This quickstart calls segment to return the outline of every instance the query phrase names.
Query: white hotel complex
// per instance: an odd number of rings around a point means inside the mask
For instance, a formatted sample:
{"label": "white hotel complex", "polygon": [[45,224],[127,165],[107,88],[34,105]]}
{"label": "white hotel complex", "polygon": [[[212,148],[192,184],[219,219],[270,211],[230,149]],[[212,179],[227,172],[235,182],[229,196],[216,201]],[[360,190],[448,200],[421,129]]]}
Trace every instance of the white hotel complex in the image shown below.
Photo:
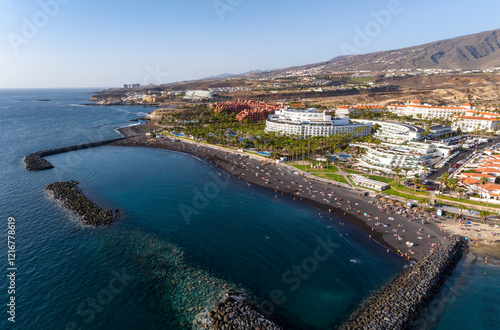
{"label": "white hotel complex", "polygon": [[484,112],[474,111],[466,111],[458,114],[455,114],[452,118],[452,129],[456,131],[459,127],[462,132],[468,132],[485,130],[489,132],[499,130],[500,115],[495,113]]}
{"label": "white hotel complex", "polygon": [[390,122],[355,119],[351,120],[354,122],[366,124],[372,126],[376,124],[379,125],[379,129],[377,131],[373,136],[382,141],[399,144],[406,142],[420,140],[423,129],[415,126],[394,122]]}
{"label": "white hotel complex", "polygon": [[317,109],[297,110],[289,109],[286,107],[276,111],[275,115],[270,115],[266,121],[265,132],[273,132],[291,135],[296,135],[301,137],[312,136],[328,136],[341,133],[348,134],[352,134],[356,137],[365,136],[371,133],[371,126],[359,123],[352,124],[347,117],[341,118],[333,117],[327,112],[318,112]]}
{"label": "white hotel complex", "polygon": [[380,144],[353,144],[352,146],[360,147],[366,149],[357,166],[382,172],[391,173],[394,168],[407,168],[409,172],[415,174],[423,171],[424,167],[430,167],[437,163],[444,157],[450,153],[451,148],[445,146],[437,143],[417,142],[421,137],[422,129],[415,126],[399,123],[365,120],[352,120],[355,122],[364,123],[371,126],[376,124],[380,127],[374,135],[378,139],[384,142]]}
{"label": "white hotel complex", "polygon": [[355,144],[355,146],[367,149],[366,152],[361,158],[358,164],[361,167],[376,170],[383,172],[391,173],[393,169],[397,167],[401,169],[406,168],[412,173],[418,173],[422,171],[424,167],[430,167],[438,162],[451,151],[446,147],[439,147],[435,144],[423,142],[409,142],[404,144],[386,143],[384,142],[379,145]]}
{"label": "white hotel complex", "polygon": [[473,108],[470,103],[466,103],[461,106],[434,106],[427,104],[423,104],[418,100],[413,100],[410,104],[406,105],[388,105],[387,110],[400,116],[410,116],[414,118],[431,119],[451,119],[453,115],[467,111],[471,111]]}
{"label": "white hotel complex", "polygon": [[365,111],[374,112],[384,112],[388,110],[386,108],[385,110],[382,106],[378,105],[348,105],[344,106],[336,107],[335,114],[338,117],[348,117],[352,114],[355,114],[360,113]]}

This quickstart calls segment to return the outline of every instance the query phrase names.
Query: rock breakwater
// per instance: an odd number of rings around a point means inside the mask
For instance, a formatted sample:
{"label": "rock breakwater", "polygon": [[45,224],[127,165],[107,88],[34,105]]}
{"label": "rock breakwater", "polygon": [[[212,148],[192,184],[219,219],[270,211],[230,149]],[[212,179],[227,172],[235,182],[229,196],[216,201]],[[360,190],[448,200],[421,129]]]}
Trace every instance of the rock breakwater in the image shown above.
{"label": "rock breakwater", "polygon": [[349,320],[342,325],[341,329],[405,329],[410,328],[412,323],[418,315],[426,309],[434,296],[438,293],[447,276],[451,273],[462,256],[464,245],[464,239],[459,236],[452,236],[444,243],[439,245],[426,257],[413,266],[408,268],[385,287],[364,303],[352,315]]}
{"label": "rock breakwater", "polygon": [[282,329],[251,306],[253,305],[241,292],[234,290],[228,290],[225,294],[225,299],[221,302],[217,303],[208,313],[208,316],[202,324],[202,328],[219,330],[220,329],[239,329],[244,330],[248,329],[275,330],[280,330]]}
{"label": "rock breakwater", "polygon": [[25,168],[29,171],[38,171],[43,170],[50,169],[54,167],[50,162],[43,158],[44,157],[71,151],[81,150],[105,145],[122,140],[123,138],[118,138],[116,139],[106,140],[102,141],[83,144],[64,147],[45,150],[29,154],[25,156],[24,160]]}
{"label": "rock breakwater", "polygon": [[76,181],[70,181],[66,182],[57,182],[48,185],[45,189],[53,199],[59,202],[65,208],[75,212],[79,217],[82,222],[86,225],[97,226],[101,225],[106,226],[112,223],[119,214],[119,210],[104,210],[85,196],[77,186],[78,182]]}

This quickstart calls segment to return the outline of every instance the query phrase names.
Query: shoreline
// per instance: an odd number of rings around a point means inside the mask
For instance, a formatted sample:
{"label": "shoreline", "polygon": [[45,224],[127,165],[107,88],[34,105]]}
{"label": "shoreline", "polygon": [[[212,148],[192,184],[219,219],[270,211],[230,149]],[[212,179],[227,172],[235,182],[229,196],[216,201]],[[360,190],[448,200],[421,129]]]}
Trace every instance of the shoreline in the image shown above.
{"label": "shoreline", "polygon": [[[345,188],[332,183],[322,182],[295,174],[285,167],[273,164],[267,159],[215,146],[206,145],[186,140],[163,138],[159,139],[146,137],[137,132],[132,137],[120,127],[121,134],[128,137],[122,140],[114,142],[109,146],[145,147],[177,151],[203,158],[250,184],[254,184],[301,202],[305,202],[348,222],[362,231],[368,236],[394,252],[409,260],[418,261],[427,255],[435,245],[445,241],[447,234],[431,221],[422,224],[415,220],[409,221],[409,214],[404,217],[396,213],[396,210],[373,197],[362,196],[366,190],[361,190]],[[419,218],[431,218],[430,214],[417,213]],[[386,221],[389,227],[383,227],[377,224]],[[406,244],[407,240],[416,244],[410,248]],[[287,180],[293,183],[293,187],[285,182],[280,180]],[[332,199],[330,203],[324,202],[327,198]],[[380,211],[387,209],[388,214]],[[396,234],[402,239],[395,239]],[[364,213],[369,215],[363,219]],[[340,201],[333,201],[336,197]],[[267,181],[261,180],[268,177]]]}

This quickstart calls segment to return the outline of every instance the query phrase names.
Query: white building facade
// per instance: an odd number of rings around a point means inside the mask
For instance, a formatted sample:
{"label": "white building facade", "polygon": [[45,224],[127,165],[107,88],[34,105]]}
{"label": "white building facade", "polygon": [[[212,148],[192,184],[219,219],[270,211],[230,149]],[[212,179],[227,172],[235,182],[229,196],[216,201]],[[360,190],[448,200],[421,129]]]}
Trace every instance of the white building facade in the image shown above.
{"label": "white building facade", "polygon": [[375,121],[370,120],[352,119],[353,122],[366,124],[372,126],[376,124],[380,127],[373,136],[382,141],[392,143],[401,144],[406,142],[415,141],[419,140],[423,131],[421,128],[414,126],[395,122]]}
{"label": "white building facade", "polygon": [[392,173],[394,168],[407,168],[410,172],[417,173],[422,172],[425,167],[429,168],[441,160],[443,156],[450,151],[447,149],[442,149],[430,143],[418,142],[411,142],[404,144],[382,143],[380,145],[355,145],[367,150],[362,156],[358,164],[359,166],[384,172]]}
{"label": "white building facade", "polygon": [[349,118],[332,118],[328,112],[319,112],[315,109],[301,110],[295,110],[284,108],[277,111],[274,115],[270,115],[266,121],[265,132],[273,132],[290,135],[294,135],[302,137],[313,136],[328,136],[342,133],[347,134],[352,134],[356,137],[365,136],[371,133],[371,126],[364,124],[353,124],[349,122]]}
{"label": "white building facade", "polygon": [[381,112],[388,111],[379,105],[348,105],[346,106],[341,106],[336,108],[335,112],[335,116],[340,117],[348,117],[352,114],[360,113],[364,111],[375,112]]}
{"label": "white building facade", "polygon": [[389,111],[400,116],[410,116],[414,118],[431,119],[442,119],[444,120],[451,119],[453,115],[466,111],[469,111],[473,109],[472,105],[470,103],[466,103],[461,106],[435,106],[427,104],[423,104],[418,100],[413,100],[410,104],[404,105],[387,105],[388,112]]}
{"label": "white building facade", "polygon": [[457,114],[452,117],[452,129],[456,131],[459,127],[462,132],[468,132],[485,130],[489,132],[495,131],[499,130],[500,114],[486,112],[472,111],[467,111],[461,115]]}

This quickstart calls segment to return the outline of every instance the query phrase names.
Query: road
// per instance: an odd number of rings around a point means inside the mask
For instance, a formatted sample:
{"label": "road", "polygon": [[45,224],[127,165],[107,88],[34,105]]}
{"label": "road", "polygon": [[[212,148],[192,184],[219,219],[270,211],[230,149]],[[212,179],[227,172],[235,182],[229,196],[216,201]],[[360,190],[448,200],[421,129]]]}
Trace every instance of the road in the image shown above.
{"label": "road", "polygon": [[[435,173],[433,173],[427,177],[427,180],[432,181],[438,181],[438,179],[444,172],[448,171],[449,168],[453,168],[456,163],[464,159],[468,156],[476,151],[476,148],[474,148],[466,151],[463,151],[459,154],[453,158],[445,165],[441,168],[437,168]],[[477,151],[481,151],[490,147],[495,144],[500,143],[500,136],[492,138],[492,141],[482,144],[477,146]]]}

